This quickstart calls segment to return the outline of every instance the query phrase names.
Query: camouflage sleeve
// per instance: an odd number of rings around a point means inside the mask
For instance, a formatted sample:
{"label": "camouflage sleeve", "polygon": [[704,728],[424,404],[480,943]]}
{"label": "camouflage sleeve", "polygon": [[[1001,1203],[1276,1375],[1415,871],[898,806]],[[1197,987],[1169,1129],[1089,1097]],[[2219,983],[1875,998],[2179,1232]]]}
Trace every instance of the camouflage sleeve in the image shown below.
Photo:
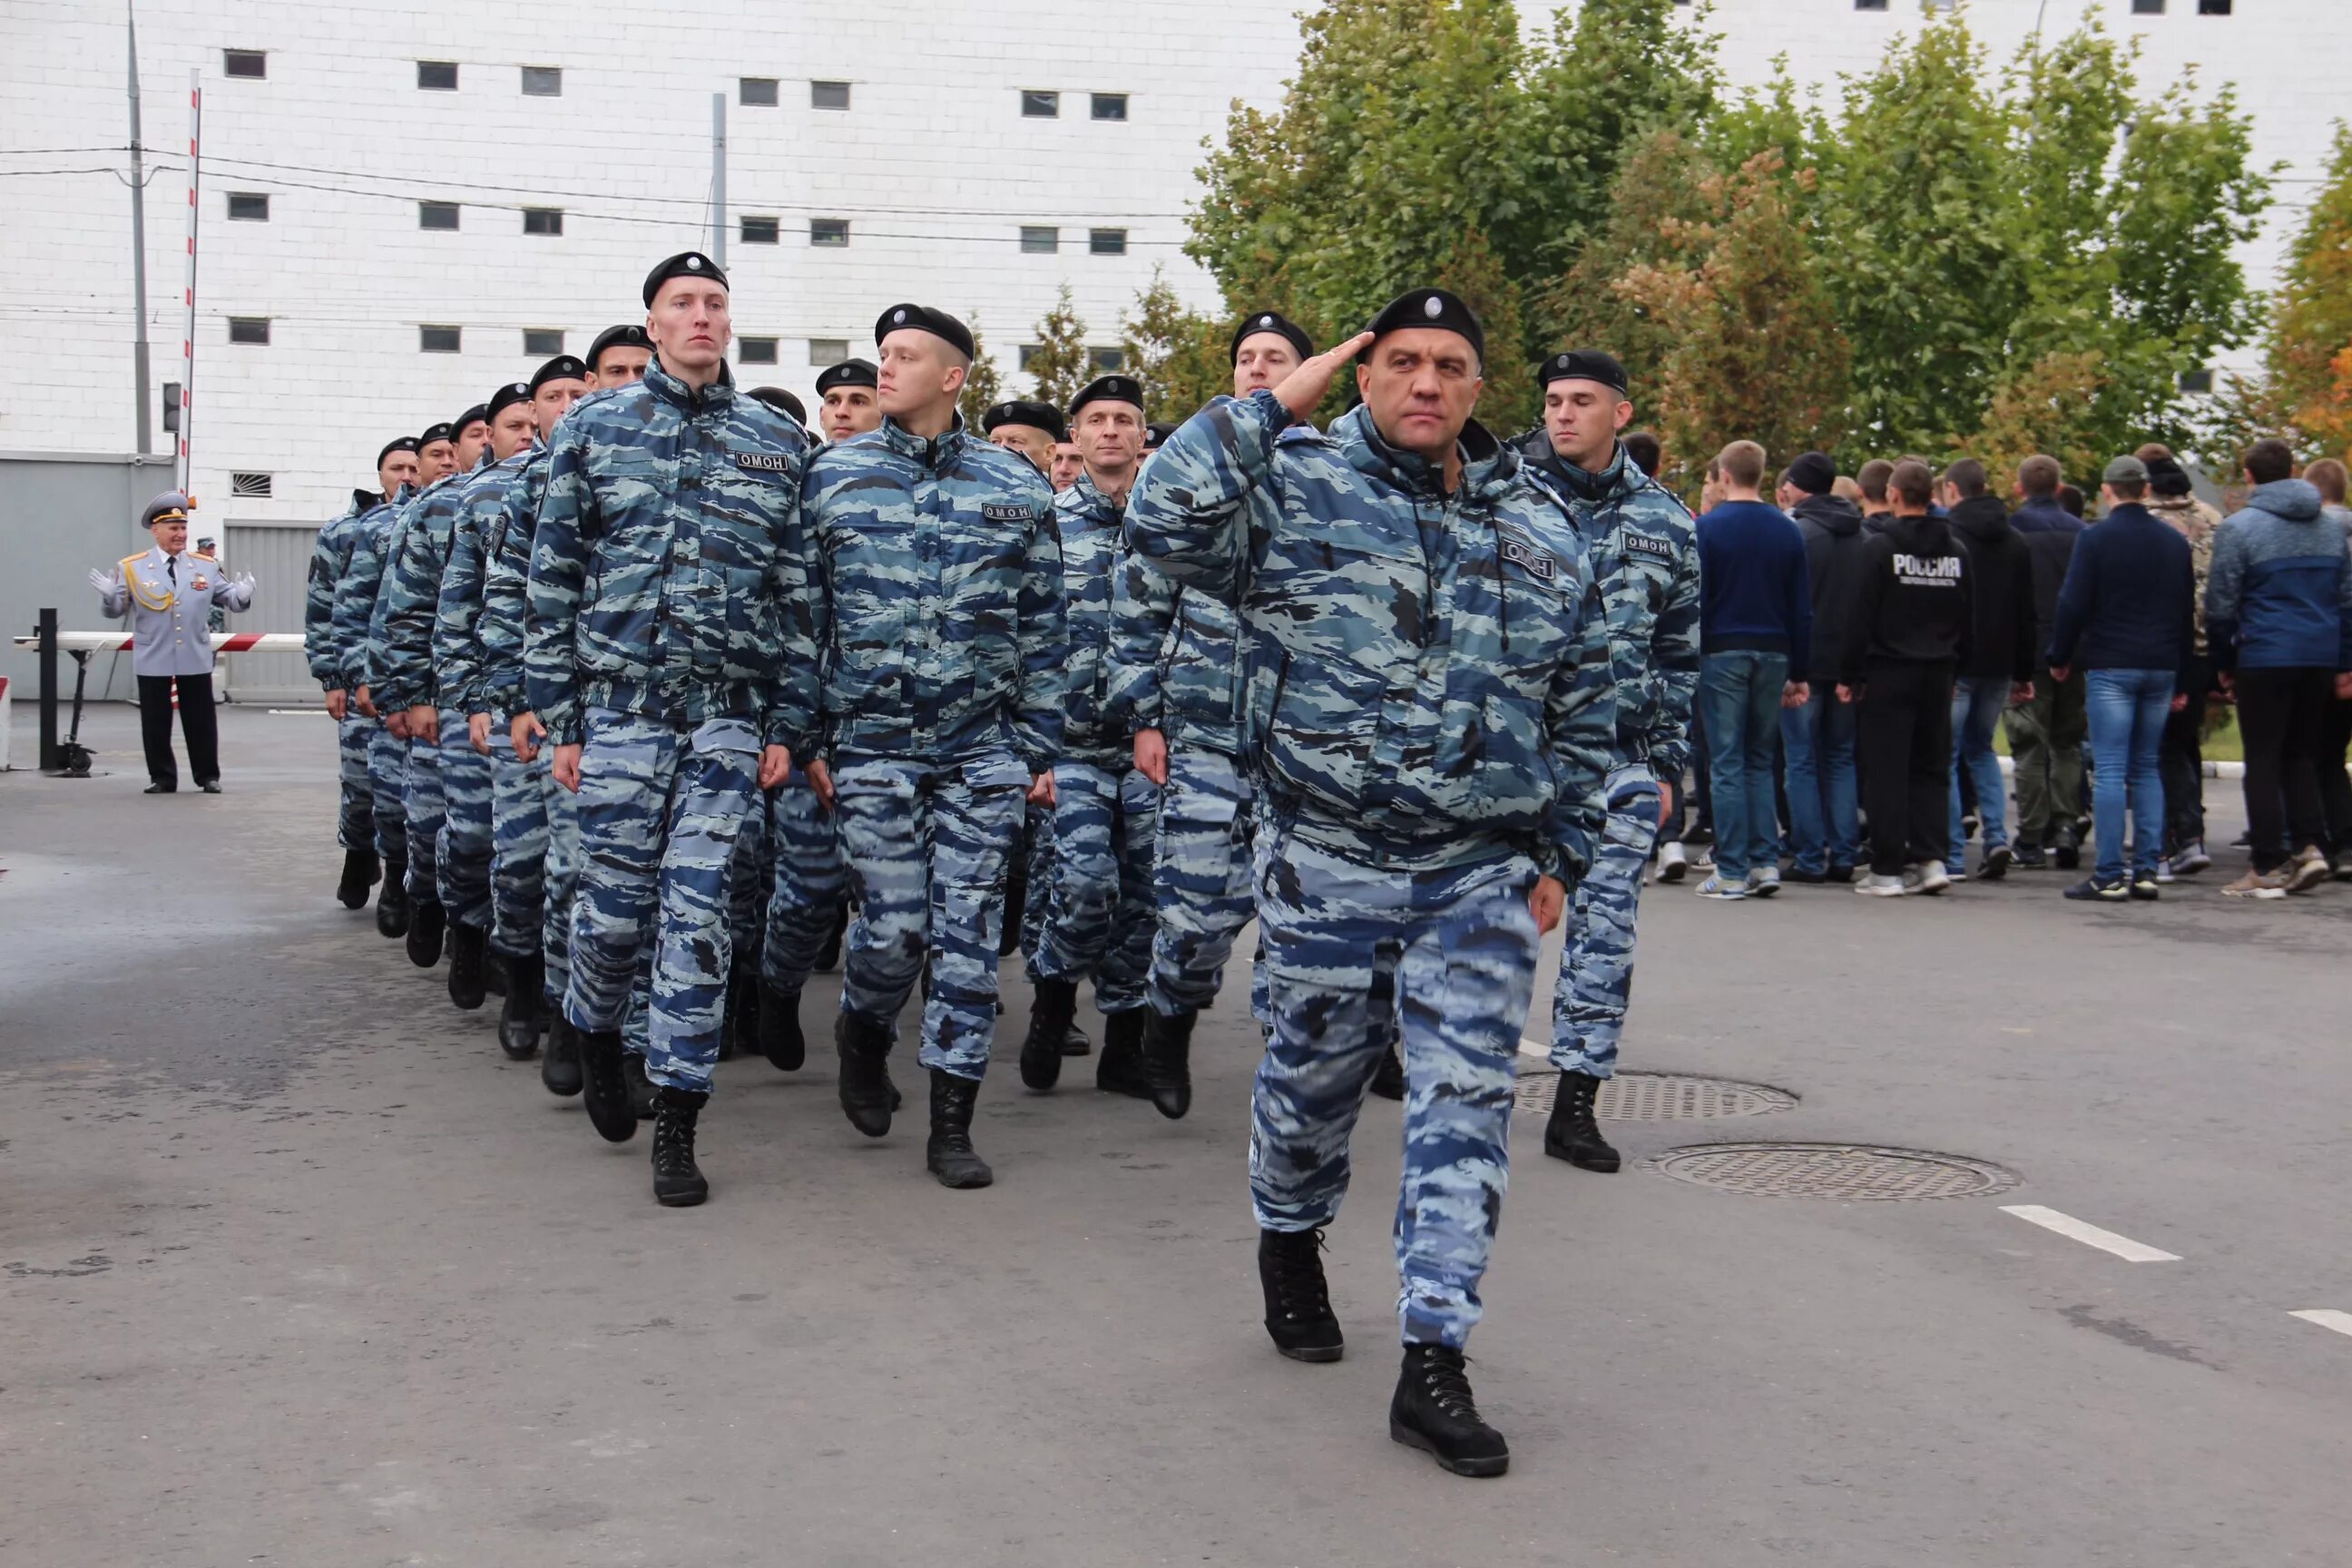
{"label": "camouflage sleeve", "polygon": [[532,536],[545,466],[535,462],[509,488],[485,548],[483,603],[477,634],[481,648],[483,699],[490,708],[510,713],[526,710],[522,688],[522,650],[530,542]]}
{"label": "camouflage sleeve", "polygon": [[1573,657],[1561,660],[1546,701],[1545,726],[1556,790],[1545,848],[1552,863],[1538,862],[1547,873],[1573,883],[1588,870],[1605,821],[1606,781],[1614,762],[1616,721],[1607,626],[1598,580],[1584,573],[1583,601]]}
{"label": "camouflage sleeve", "polygon": [[370,588],[371,596],[362,649],[362,667],[367,683],[373,688],[380,709],[408,706],[406,696],[399,693],[386,667],[387,639],[386,620],[392,585],[396,575],[396,563],[408,534],[406,510],[394,520],[381,546],[376,574]]}
{"label": "camouflage sleeve", "polygon": [[1163,721],[1162,665],[1170,635],[1175,624],[1178,590],[1166,574],[1129,551],[1115,585],[1109,650],[1110,660],[1104,721],[1108,731],[1129,734],[1144,729],[1160,729]]}
{"label": "camouflage sleeve", "polygon": [[[437,683],[433,660],[433,628],[439,600],[441,566],[433,545],[434,528],[421,516],[411,516],[401,537],[400,548],[388,559],[381,595],[381,672],[383,688],[394,693],[396,705],[413,706],[436,702]],[[446,507],[449,504],[446,490],[415,510]]]}
{"label": "camouflage sleeve", "polygon": [[467,715],[489,710],[483,690],[483,663],[477,634],[481,616],[485,568],[485,511],[495,519],[500,493],[472,495],[459,510],[452,527],[448,559],[441,576],[430,640],[431,660],[440,686],[443,705]]}
{"label": "camouflage sleeve", "polygon": [[328,631],[327,657],[352,688],[368,683],[364,649],[382,566],[381,541],[375,529],[355,526],[351,552],[343,574],[336,585]]}
{"label": "camouflage sleeve", "polygon": [[1068,651],[1065,621],[1063,569],[1057,520],[1041,479],[1034,528],[1029,544],[1018,601],[1018,649],[1021,664],[1016,712],[1013,718],[1014,745],[1033,774],[1049,769],[1060,756]]}
{"label": "camouflage sleeve", "polygon": [[1178,428],[1148,463],[1126,512],[1129,545],[1181,587],[1206,593],[1237,605],[1244,592],[1250,547],[1250,498],[1270,480],[1277,438],[1296,419],[1268,391],[1259,391],[1246,400],[1216,397]]}
{"label": "camouflage sleeve", "polygon": [[309,668],[324,691],[342,689],[348,684],[333,651],[331,627],[337,587],[349,565],[353,519],[344,518],[321,526],[314,542],[306,585],[304,614],[305,655]]}
{"label": "camouflage sleeve", "polygon": [[776,607],[780,640],[775,668],[765,696],[761,727],[764,744],[787,746],[796,763],[814,754],[818,742],[821,694],[817,654],[826,632],[823,597],[811,567],[814,546],[797,484],[789,487],[787,510],[777,531],[776,548],[767,581],[767,592]]}
{"label": "camouflage sleeve", "polygon": [[579,431],[560,423],[534,537],[528,584],[523,659],[525,687],[530,707],[546,729],[551,745],[578,745],[583,741],[583,717],[577,705],[576,632],[591,548],[583,528],[595,503],[583,464],[583,446]]}
{"label": "camouflage sleeve", "polygon": [[1690,721],[1700,669],[1701,594],[1696,545],[1680,553],[1664,604],[1656,616],[1653,631],[1650,663],[1654,689],[1654,723],[1643,742],[1654,776],[1670,783],[1680,780],[1688,763]]}

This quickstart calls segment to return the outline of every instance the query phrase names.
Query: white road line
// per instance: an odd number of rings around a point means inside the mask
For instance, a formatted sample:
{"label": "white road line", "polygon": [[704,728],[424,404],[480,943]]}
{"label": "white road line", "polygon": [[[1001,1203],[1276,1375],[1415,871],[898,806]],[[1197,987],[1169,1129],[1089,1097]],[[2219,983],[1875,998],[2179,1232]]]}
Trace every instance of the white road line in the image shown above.
{"label": "white road line", "polygon": [[2132,1262],[2179,1261],[2179,1256],[2101,1228],[2042,1205],[2003,1205],[2000,1211]]}
{"label": "white road line", "polygon": [[2352,1312],[2330,1309],[2318,1309],[2291,1311],[2291,1316],[2352,1337]]}
{"label": "white road line", "polygon": [[1532,1037],[1523,1037],[1518,1047],[1518,1055],[1542,1059],[1548,1058],[1551,1048],[1551,1043],[1548,1040],[1541,1040]]}

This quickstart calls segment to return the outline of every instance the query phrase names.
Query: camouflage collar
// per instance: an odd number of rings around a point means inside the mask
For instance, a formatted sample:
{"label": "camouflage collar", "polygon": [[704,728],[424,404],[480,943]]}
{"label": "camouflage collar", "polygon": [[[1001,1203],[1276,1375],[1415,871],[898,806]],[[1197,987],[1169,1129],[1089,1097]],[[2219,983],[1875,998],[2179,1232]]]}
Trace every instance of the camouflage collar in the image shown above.
{"label": "camouflage collar", "polygon": [[382,503],[384,498],[377,492],[354,488],[351,506],[344,516],[353,516],[361,514]]}
{"label": "camouflage collar", "polygon": [[1090,473],[1082,470],[1071,488],[1071,492],[1077,497],[1079,509],[1089,517],[1107,525],[1114,525],[1122,521],[1126,508],[1126,500],[1114,501],[1092,480]]}
{"label": "camouflage collar", "polygon": [[1626,456],[1622,442],[1615,445],[1609,464],[1600,471],[1588,471],[1557,454],[1547,430],[1540,425],[1516,444],[1525,462],[1558,484],[1571,499],[1591,503],[1622,498],[1640,486],[1628,482]]}
{"label": "camouflage collar", "polygon": [[[1442,469],[1419,455],[1391,447],[1379,433],[1366,405],[1360,405],[1334,421],[1328,434],[1339,444],[1349,465],[1364,474],[1383,478],[1407,493],[1438,499],[1445,497]],[[1501,490],[1520,469],[1519,454],[1498,442],[1475,417],[1465,424],[1458,443],[1463,458],[1463,494],[1485,499]]]}
{"label": "camouflage collar", "polygon": [[657,353],[649,362],[641,381],[652,395],[685,411],[689,416],[714,409],[724,409],[731,405],[735,394],[730,370],[722,359],[716,380],[698,391],[690,388],[662,365]]}
{"label": "camouflage collar", "polygon": [[886,415],[877,432],[883,443],[895,452],[916,462],[928,471],[940,471],[954,461],[961,452],[966,437],[965,424],[959,410],[949,430],[935,438],[920,437],[905,429],[894,417]]}

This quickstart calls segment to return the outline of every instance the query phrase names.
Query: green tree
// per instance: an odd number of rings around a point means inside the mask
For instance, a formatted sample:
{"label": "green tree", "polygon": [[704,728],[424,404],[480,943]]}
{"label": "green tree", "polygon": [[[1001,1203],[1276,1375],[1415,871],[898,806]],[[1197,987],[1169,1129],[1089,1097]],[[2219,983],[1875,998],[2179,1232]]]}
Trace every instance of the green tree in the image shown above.
{"label": "green tree", "polygon": [[1186,309],[1160,268],[1155,268],[1151,284],[1138,295],[1134,314],[1124,322],[1125,367],[1144,383],[1147,420],[1181,421],[1218,395],[1231,390],[1231,367],[1224,330],[1219,323]]}
{"label": "green tree", "polygon": [[2352,131],[2339,125],[2326,178],[2288,249],[2265,347],[2265,363],[2273,384],[2271,399],[2305,443],[2337,457],[2352,445]]}
{"label": "green tree", "polygon": [[1037,342],[1027,368],[1034,379],[1034,397],[1064,409],[1090,377],[1085,323],[1076,313],[1071,286],[1066,281],[1060,288],[1055,304],[1036,324]]}
{"label": "green tree", "polygon": [[1001,373],[988,353],[978,314],[972,311],[968,317],[975,350],[971,365],[964,386],[958,398],[958,409],[967,426],[977,433],[986,410],[1001,400]]}
{"label": "green tree", "polygon": [[1638,292],[1620,289],[1619,281],[1636,267],[1672,267],[1685,258],[1672,237],[1708,216],[1702,187],[1717,174],[1716,166],[1686,134],[1670,128],[1654,132],[1628,154],[1603,220],[1571,268],[1541,292],[1535,308],[1549,342],[1562,348],[1601,347],[1616,355],[1626,365],[1640,408],[1654,392],[1675,341],[1676,322],[1655,313]]}

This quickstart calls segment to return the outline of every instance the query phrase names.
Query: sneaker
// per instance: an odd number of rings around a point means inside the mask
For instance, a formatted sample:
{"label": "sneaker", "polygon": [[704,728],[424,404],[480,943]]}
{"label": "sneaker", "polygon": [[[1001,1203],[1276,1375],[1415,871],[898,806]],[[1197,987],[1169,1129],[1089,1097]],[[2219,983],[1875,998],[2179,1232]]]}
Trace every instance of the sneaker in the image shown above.
{"label": "sneaker", "polygon": [[1772,896],[1780,890],[1781,883],[1781,873],[1776,867],[1756,868],[1748,880],[1748,892],[1752,897],[1764,898]]}
{"label": "sneaker", "polygon": [[2263,900],[2283,900],[2287,894],[2283,870],[2264,872],[2250,868],[2242,877],[2223,888],[2222,895],[2229,898]]}
{"label": "sneaker", "polygon": [[2023,847],[2016,851],[2013,863],[2020,869],[2039,871],[2049,868],[2049,858],[2045,850],[2039,845]]}
{"label": "sneaker", "polygon": [[2176,876],[2171,860],[2168,858],[2158,860],[2152,875],[2154,881],[2160,886],[2168,886],[2175,883]]}
{"label": "sneaker", "polygon": [[1729,901],[1745,900],[1748,895],[1748,887],[1744,880],[1726,880],[1719,876],[1710,874],[1696,889],[1698,896],[1706,899]]}
{"label": "sneaker", "polygon": [[1832,863],[1824,873],[1824,881],[1829,884],[1844,885],[1851,884],[1857,873],[1854,866]]}
{"label": "sneaker", "polygon": [[2127,887],[2130,899],[2136,901],[2158,901],[2160,898],[2160,883],[2163,879],[2160,862],[2158,871],[2144,870],[2134,873]]}
{"label": "sneaker", "polygon": [[2016,858],[2014,852],[2006,843],[1990,847],[1984,854],[1977,873],[1978,880],[1993,881],[2001,879]]}
{"label": "sneaker", "polygon": [[1690,868],[1700,873],[1712,873],[1716,868],[1716,862],[1710,848],[1701,845],[1689,858]]}
{"label": "sneaker", "polygon": [[2203,847],[2201,841],[2189,841],[2169,860],[2174,874],[2180,876],[2193,875],[2210,868],[2213,862]]}
{"label": "sneaker", "polygon": [[1965,866],[1965,862],[1957,858],[1943,865],[1948,881],[1953,883],[1965,883],[1970,879],[1970,875]]}
{"label": "sneaker", "polygon": [[1976,837],[1979,828],[1979,818],[1971,813],[1962,818],[1963,842]]}
{"label": "sneaker", "polygon": [[1907,891],[1903,877],[1895,876],[1883,876],[1873,873],[1864,873],[1853,883],[1853,889],[1857,895],[1874,897],[1901,897]]}
{"label": "sneaker", "polygon": [[2334,879],[2340,881],[2352,881],[2352,848],[2337,851],[2331,858]]}
{"label": "sneaker", "polygon": [[1823,885],[1832,879],[1826,871],[1811,871],[1800,867],[1793,867],[1784,874],[1788,882],[1800,885]]}
{"label": "sneaker", "polygon": [[1906,868],[1901,879],[1906,893],[1927,896],[1937,895],[1950,886],[1952,879],[1939,862],[1921,862]]}
{"label": "sneaker", "polygon": [[1660,846],[1657,858],[1656,880],[1662,883],[1676,883],[1683,880],[1688,869],[1688,858],[1682,842],[1669,842]]}
{"label": "sneaker", "polygon": [[2316,845],[2307,846],[2294,857],[2283,869],[2285,876],[2284,886],[2289,893],[2302,893],[2329,879],[2333,873],[2325,853]]}
{"label": "sneaker", "polygon": [[2065,889],[2063,896],[2071,900],[2120,902],[2131,896],[2128,882],[2119,878],[2110,880],[2103,880],[2095,875]]}

